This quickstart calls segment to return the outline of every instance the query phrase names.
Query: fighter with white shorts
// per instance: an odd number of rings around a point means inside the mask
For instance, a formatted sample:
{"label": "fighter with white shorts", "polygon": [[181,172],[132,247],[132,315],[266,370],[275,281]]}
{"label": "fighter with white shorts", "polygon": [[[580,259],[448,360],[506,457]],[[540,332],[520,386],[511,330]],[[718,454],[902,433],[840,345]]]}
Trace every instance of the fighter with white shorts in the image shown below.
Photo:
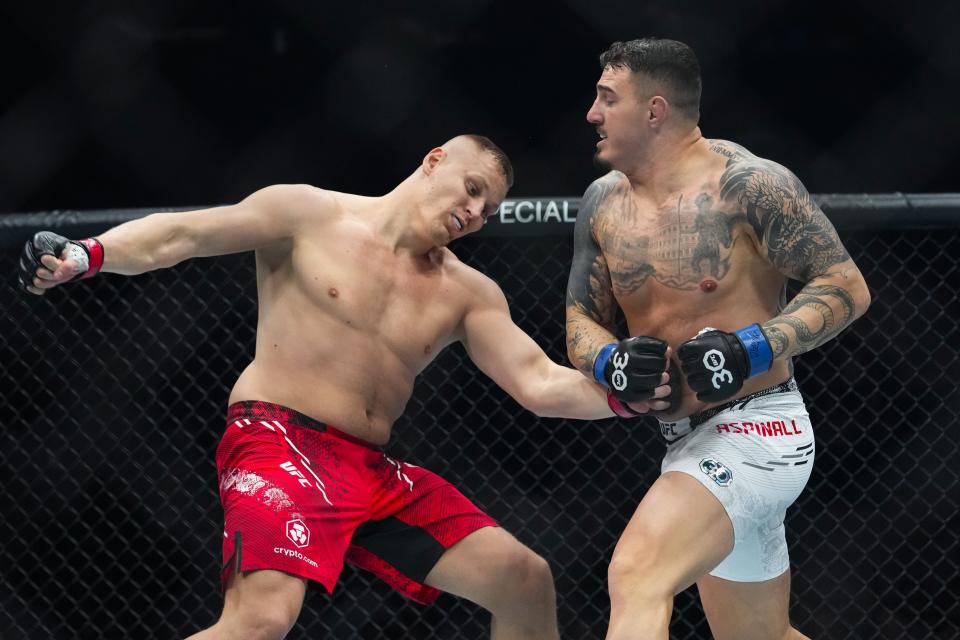
{"label": "fighter with white shorts", "polygon": [[790,566],[784,526],[785,511],[798,497],[808,482],[814,462],[815,444],[811,422],[795,380],[791,380],[674,422],[660,422],[661,435],[668,441],[667,452],[662,462],[661,473],[680,471],[696,479],[719,500],[733,524],[734,546],[730,554],[709,573],[713,576],[736,582],[757,582],[769,580],[783,574]]}

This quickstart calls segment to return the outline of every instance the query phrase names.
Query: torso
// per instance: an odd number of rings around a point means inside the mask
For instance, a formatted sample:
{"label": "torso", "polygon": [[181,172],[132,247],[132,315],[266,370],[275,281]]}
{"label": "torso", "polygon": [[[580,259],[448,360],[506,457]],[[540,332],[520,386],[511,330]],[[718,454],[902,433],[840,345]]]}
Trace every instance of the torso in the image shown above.
{"label": "torso", "polygon": [[262,400],[287,406],[377,445],[387,442],[392,424],[402,412],[412,392],[413,380],[444,346],[457,339],[467,299],[462,277],[468,268],[447,249],[436,249],[424,257],[393,253],[360,212],[370,207],[371,199],[334,193],[336,213],[297,236],[288,247],[257,250],[259,313],[255,359],[239,377],[229,401]]}
{"label": "torso", "polygon": [[[729,160],[745,150],[729,142],[709,140],[697,178],[654,200],[633,189],[625,176],[615,172],[606,177],[610,191],[595,214],[593,232],[609,268],[616,301],[624,312],[631,335],[651,335],[666,340],[675,349],[706,326],[731,332],[757,322],[761,323],[776,315],[783,304],[786,280],[761,253],[760,243],[742,205],[725,193],[723,179]],[[746,381],[739,395],[746,395],[789,378],[789,364],[777,361],[769,372]],[[684,383],[674,406],[660,417],[673,420],[707,408]]]}

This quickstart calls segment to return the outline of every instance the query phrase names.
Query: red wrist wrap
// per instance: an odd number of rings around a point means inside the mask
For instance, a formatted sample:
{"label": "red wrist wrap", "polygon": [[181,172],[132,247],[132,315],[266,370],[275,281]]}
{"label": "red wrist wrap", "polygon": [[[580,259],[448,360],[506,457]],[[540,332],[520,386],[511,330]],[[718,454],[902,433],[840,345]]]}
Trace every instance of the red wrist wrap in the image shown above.
{"label": "red wrist wrap", "polygon": [[626,404],[622,402],[613,395],[612,391],[608,390],[607,393],[607,399],[608,405],[614,412],[617,415],[624,418],[632,418],[643,414],[635,411]]}
{"label": "red wrist wrap", "polygon": [[95,238],[88,238],[75,241],[87,248],[89,256],[89,263],[88,270],[76,279],[86,279],[95,276],[101,270],[104,260],[104,250],[100,241]]}

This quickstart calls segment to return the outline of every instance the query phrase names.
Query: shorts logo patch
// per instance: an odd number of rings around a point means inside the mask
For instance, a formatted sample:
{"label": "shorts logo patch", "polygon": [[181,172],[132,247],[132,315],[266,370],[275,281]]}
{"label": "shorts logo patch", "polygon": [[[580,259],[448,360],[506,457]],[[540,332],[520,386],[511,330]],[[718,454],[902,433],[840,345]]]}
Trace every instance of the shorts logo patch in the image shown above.
{"label": "shorts logo patch", "polygon": [[310,533],[305,523],[299,519],[294,519],[286,523],[286,537],[294,543],[297,547],[302,548],[309,544]]}
{"label": "shorts logo patch", "polygon": [[701,471],[713,479],[720,487],[725,487],[731,484],[733,477],[732,472],[724,465],[715,459],[711,458],[704,458],[699,465]]}

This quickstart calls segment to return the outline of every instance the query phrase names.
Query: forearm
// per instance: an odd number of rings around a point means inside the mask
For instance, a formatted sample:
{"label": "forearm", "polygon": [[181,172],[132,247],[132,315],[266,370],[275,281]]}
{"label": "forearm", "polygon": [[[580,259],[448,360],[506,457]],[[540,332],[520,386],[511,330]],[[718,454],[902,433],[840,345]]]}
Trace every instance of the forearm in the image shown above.
{"label": "forearm", "polygon": [[576,370],[552,363],[541,379],[537,389],[529,394],[529,409],[541,417],[555,417],[590,420],[611,417],[615,415],[608,405],[605,388],[582,375]]}
{"label": "forearm", "polygon": [[593,366],[597,355],[603,347],[619,341],[611,329],[575,309],[568,308],[567,313],[566,325],[567,347],[568,357],[573,366],[585,375],[592,379],[594,378]]}
{"label": "forearm", "polygon": [[829,341],[865,312],[870,302],[870,296],[866,284],[860,275],[850,276],[841,273],[822,276],[811,280],[783,310],[780,314],[762,324],[762,329],[772,348],[774,360],[785,359],[807,352]]}
{"label": "forearm", "polygon": [[178,213],[157,213],[119,225],[96,237],[104,247],[104,262],[102,271],[126,275],[134,275],[153,270],[172,266],[191,257],[191,243],[185,229],[177,220]]}

